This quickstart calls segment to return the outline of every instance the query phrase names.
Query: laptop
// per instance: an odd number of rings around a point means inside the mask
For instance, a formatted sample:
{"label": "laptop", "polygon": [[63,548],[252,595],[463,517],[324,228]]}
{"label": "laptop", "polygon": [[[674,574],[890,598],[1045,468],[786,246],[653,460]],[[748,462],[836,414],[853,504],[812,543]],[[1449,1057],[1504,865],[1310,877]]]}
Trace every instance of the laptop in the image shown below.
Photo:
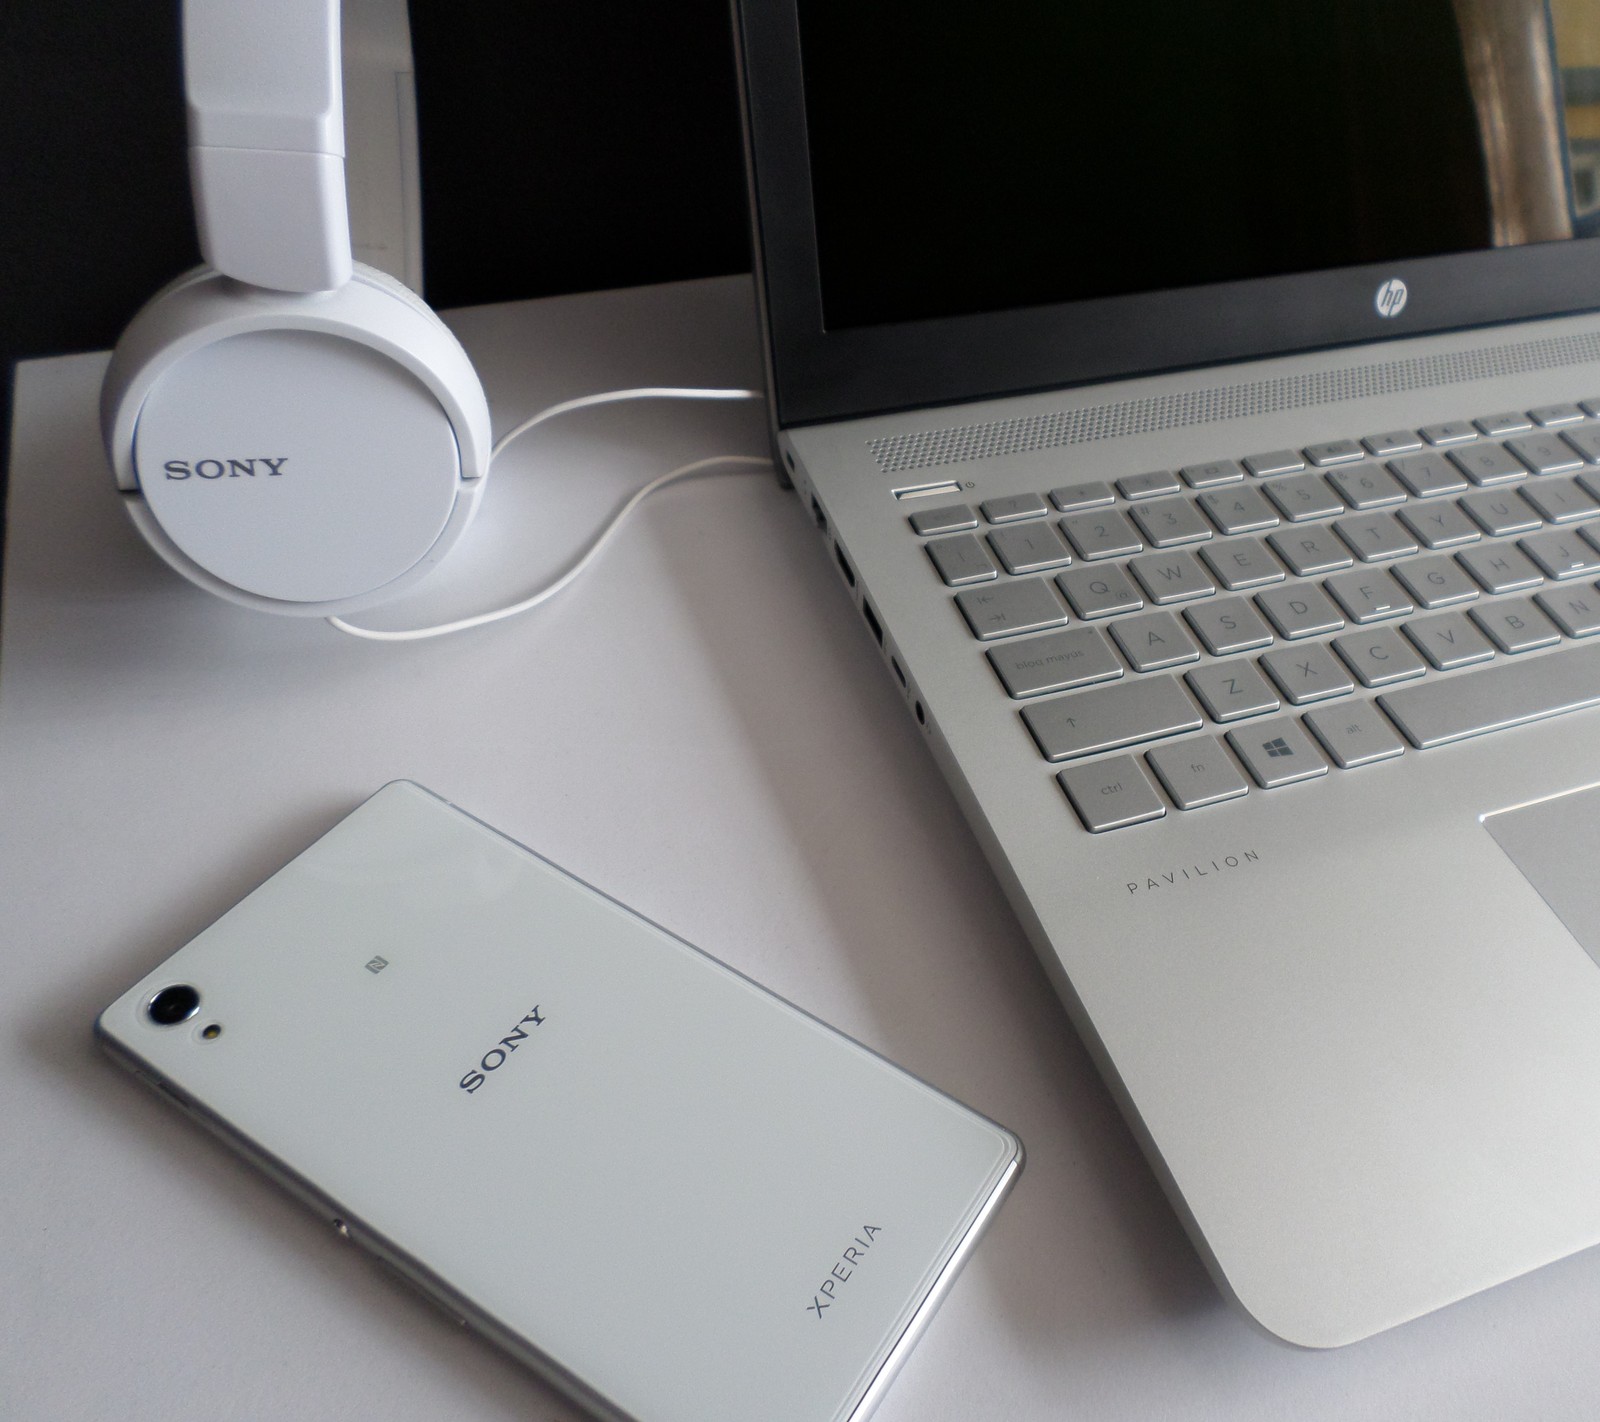
{"label": "laptop", "polygon": [[1348,1344],[1597,1242],[1600,1220],[1600,412],[1600,138],[1600,5],[1533,1],[1090,6],[1023,0],[919,5],[743,0],[736,24],[777,455],[883,664],[1220,1290],[1269,1334],[1306,1348]]}

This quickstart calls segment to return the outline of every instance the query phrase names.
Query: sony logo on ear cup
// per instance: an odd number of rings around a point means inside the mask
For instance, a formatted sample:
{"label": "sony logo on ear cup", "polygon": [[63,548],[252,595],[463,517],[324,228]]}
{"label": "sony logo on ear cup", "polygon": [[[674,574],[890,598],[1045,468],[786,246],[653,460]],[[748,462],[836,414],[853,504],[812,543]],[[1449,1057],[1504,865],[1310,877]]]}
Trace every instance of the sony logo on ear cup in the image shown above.
{"label": "sony logo on ear cup", "polygon": [[282,475],[287,456],[277,458],[258,456],[245,459],[227,459],[205,458],[192,463],[182,460],[169,460],[164,463],[165,476],[173,481],[197,477],[207,480],[214,480],[226,477],[256,477],[258,463],[264,467],[268,477]]}

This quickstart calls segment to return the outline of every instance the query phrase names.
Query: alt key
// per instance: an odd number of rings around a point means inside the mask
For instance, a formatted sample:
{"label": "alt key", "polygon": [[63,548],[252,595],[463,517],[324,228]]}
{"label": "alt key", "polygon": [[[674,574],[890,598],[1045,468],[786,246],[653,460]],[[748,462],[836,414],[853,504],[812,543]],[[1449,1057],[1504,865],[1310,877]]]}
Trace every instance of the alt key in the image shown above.
{"label": "alt key", "polygon": [[1059,773],[1058,779],[1086,827],[1096,833],[1157,819],[1166,815],[1165,807],[1134,755],[1121,755],[1089,764],[1072,767]]}

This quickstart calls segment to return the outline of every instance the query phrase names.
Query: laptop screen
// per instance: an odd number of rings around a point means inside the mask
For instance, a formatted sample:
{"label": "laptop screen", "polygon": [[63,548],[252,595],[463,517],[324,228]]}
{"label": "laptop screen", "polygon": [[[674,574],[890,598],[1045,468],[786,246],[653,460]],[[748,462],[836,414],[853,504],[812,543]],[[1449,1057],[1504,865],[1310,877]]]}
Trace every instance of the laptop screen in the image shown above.
{"label": "laptop screen", "polygon": [[829,420],[1439,332],[1465,331],[1600,308],[1600,0],[870,0],[736,0],[760,287],[778,424]]}
{"label": "laptop screen", "polygon": [[1600,109],[1600,66],[1600,5],[1578,0],[1412,0],[1196,0],[1162,5],[1019,0],[943,4],[935,0],[801,0],[799,20],[823,321],[830,329],[939,318],[1567,239],[1592,231]]}

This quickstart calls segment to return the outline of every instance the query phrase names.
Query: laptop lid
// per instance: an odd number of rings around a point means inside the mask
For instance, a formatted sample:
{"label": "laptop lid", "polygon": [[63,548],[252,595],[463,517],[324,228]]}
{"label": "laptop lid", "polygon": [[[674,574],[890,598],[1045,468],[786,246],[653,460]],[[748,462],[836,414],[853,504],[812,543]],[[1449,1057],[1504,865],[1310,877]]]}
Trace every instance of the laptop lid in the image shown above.
{"label": "laptop lid", "polygon": [[1600,49],[1600,8],[1585,0],[1391,0],[1308,7],[1297,0],[1212,0],[1186,5],[1062,5],[1055,0],[853,5],[837,0],[742,0],[739,37],[770,385],[779,427],[1600,307],[1600,72],[1579,62]]}

